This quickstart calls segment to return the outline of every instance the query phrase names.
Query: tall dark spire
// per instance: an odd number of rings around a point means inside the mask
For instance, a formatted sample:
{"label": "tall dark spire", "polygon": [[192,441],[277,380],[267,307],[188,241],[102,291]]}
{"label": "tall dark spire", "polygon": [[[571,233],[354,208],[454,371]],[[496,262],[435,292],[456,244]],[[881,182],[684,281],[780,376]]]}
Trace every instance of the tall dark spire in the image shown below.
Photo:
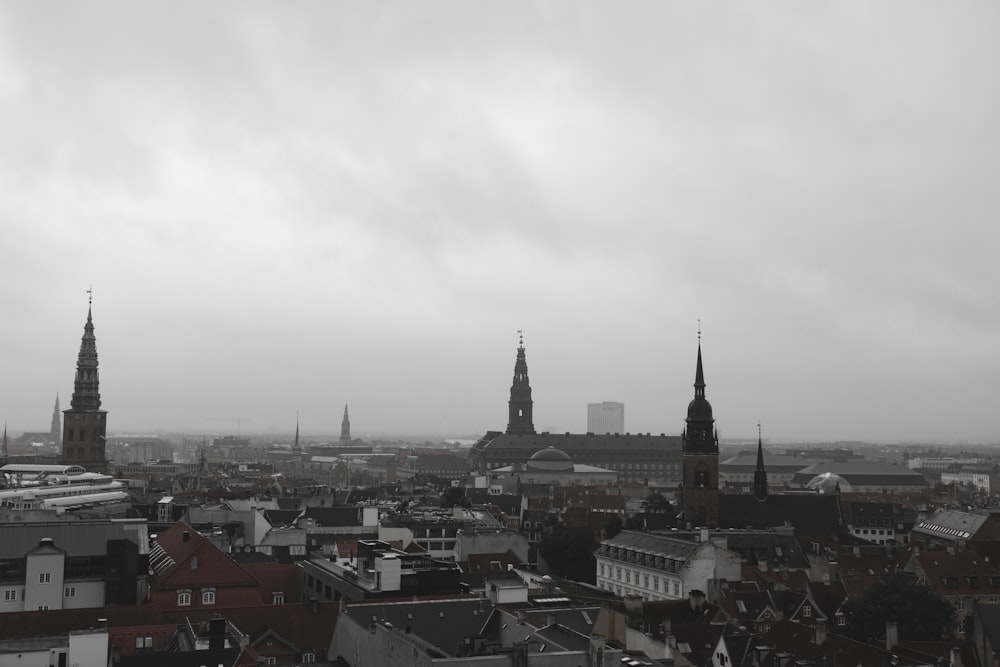
{"label": "tall dark spire", "polygon": [[57,447],[61,447],[62,426],[60,404],[58,391],[55,400],[54,408],[51,423],[51,436],[53,441]]}
{"label": "tall dark spire", "polygon": [[718,464],[718,436],[715,430],[712,408],[705,396],[705,385],[701,346],[701,335],[699,327],[694,399],[688,405],[686,424],[682,437],[682,475],[681,504],[685,521],[693,526],[717,526],[719,521],[718,510],[719,481]]}
{"label": "tall dark spire", "polygon": [[101,400],[99,390],[98,359],[91,306],[88,304],[88,313],[81,342],[71,404],[71,409],[88,411],[101,409]]}
{"label": "tall dark spire", "polygon": [[8,444],[7,423],[5,419],[2,440],[2,450],[0,453],[5,458],[9,455]]}
{"label": "tall dark spire", "polygon": [[700,339],[699,333],[694,397],[688,407],[684,437],[684,451],[718,452],[718,442],[714,427],[714,421],[712,407],[705,395],[705,384]]}
{"label": "tall dark spire", "polygon": [[299,422],[299,416],[297,412],[296,419],[296,427],[293,448],[294,451],[298,451],[300,447],[299,439],[300,435]]}
{"label": "tall dark spire", "polygon": [[92,315],[91,299],[88,299],[88,313],[80,348],[70,409],[63,412],[63,436],[62,441],[63,463],[81,465],[93,472],[103,472],[107,471],[106,448],[106,411],[102,410],[99,389],[98,360]]}
{"label": "tall dark spire", "polygon": [[764,459],[762,445],[761,426],[758,422],[758,445],[756,465],[754,470],[753,489],[753,494],[756,499],[761,501],[766,500],[768,493],[768,486],[767,475],[764,463]]}
{"label": "tall dark spire", "polygon": [[341,427],[341,434],[340,438],[341,442],[351,442],[350,423],[348,412],[348,405],[345,404],[344,412]]}
{"label": "tall dark spire", "polygon": [[535,430],[533,425],[532,414],[533,404],[523,341],[523,331],[518,330],[519,343],[510,393],[509,408],[509,419],[506,433],[511,434],[534,434]]}

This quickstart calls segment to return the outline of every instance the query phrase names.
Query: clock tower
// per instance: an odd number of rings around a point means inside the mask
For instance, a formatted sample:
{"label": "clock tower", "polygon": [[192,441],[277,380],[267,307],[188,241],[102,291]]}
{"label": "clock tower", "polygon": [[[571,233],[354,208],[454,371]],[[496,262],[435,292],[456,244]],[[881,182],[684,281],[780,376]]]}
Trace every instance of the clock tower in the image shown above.
{"label": "clock tower", "polygon": [[699,333],[694,399],[689,403],[685,427],[682,437],[682,480],[681,499],[684,521],[694,527],[718,527],[719,462],[718,436],[714,426],[712,408],[705,396],[705,385]]}

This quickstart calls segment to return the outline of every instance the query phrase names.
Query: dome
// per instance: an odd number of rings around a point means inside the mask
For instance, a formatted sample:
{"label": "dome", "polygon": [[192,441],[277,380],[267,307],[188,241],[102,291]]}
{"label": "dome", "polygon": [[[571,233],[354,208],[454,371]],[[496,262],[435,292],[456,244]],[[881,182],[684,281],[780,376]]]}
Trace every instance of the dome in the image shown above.
{"label": "dome", "polygon": [[687,420],[694,420],[713,421],[712,407],[709,402],[703,398],[696,398],[689,403],[687,414]]}
{"label": "dome", "polygon": [[573,471],[573,462],[571,457],[565,452],[552,446],[546,448],[538,451],[531,456],[527,462],[526,467],[530,470],[563,471]]}
{"label": "dome", "polygon": [[830,472],[826,472],[815,476],[806,483],[806,488],[817,492],[823,494],[842,492],[852,492],[852,486],[848,481],[838,474]]}

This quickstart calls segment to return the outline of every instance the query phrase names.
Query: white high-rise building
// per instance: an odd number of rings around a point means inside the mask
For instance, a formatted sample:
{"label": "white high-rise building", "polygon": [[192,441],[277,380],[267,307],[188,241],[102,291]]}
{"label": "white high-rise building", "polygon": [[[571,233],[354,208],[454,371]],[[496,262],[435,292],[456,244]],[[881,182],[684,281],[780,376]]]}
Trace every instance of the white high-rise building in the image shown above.
{"label": "white high-rise building", "polygon": [[617,402],[588,403],[587,432],[597,434],[612,434],[625,433],[624,422],[624,404]]}

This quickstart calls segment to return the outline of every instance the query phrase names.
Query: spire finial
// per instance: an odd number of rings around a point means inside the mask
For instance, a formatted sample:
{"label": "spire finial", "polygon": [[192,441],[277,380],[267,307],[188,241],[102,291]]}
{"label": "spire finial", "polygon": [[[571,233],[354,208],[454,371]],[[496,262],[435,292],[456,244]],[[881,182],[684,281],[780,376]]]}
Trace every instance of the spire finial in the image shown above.
{"label": "spire finial", "polygon": [[758,428],[758,436],[759,442],[761,439],[761,432],[762,434],[761,427],[761,423],[759,419],[757,424]]}
{"label": "spire finial", "polygon": [[701,341],[701,327],[700,323],[701,321],[699,317],[697,320],[697,334],[699,345]]}
{"label": "spire finial", "polygon": [[91,285],[86,292],[88,295],[88,305],[92,305],[92,285]]}
{"label": "spire finial", "polygon": [[518,329],[517,332],[519,336],[519,345],[523,347],[523,329]]}

